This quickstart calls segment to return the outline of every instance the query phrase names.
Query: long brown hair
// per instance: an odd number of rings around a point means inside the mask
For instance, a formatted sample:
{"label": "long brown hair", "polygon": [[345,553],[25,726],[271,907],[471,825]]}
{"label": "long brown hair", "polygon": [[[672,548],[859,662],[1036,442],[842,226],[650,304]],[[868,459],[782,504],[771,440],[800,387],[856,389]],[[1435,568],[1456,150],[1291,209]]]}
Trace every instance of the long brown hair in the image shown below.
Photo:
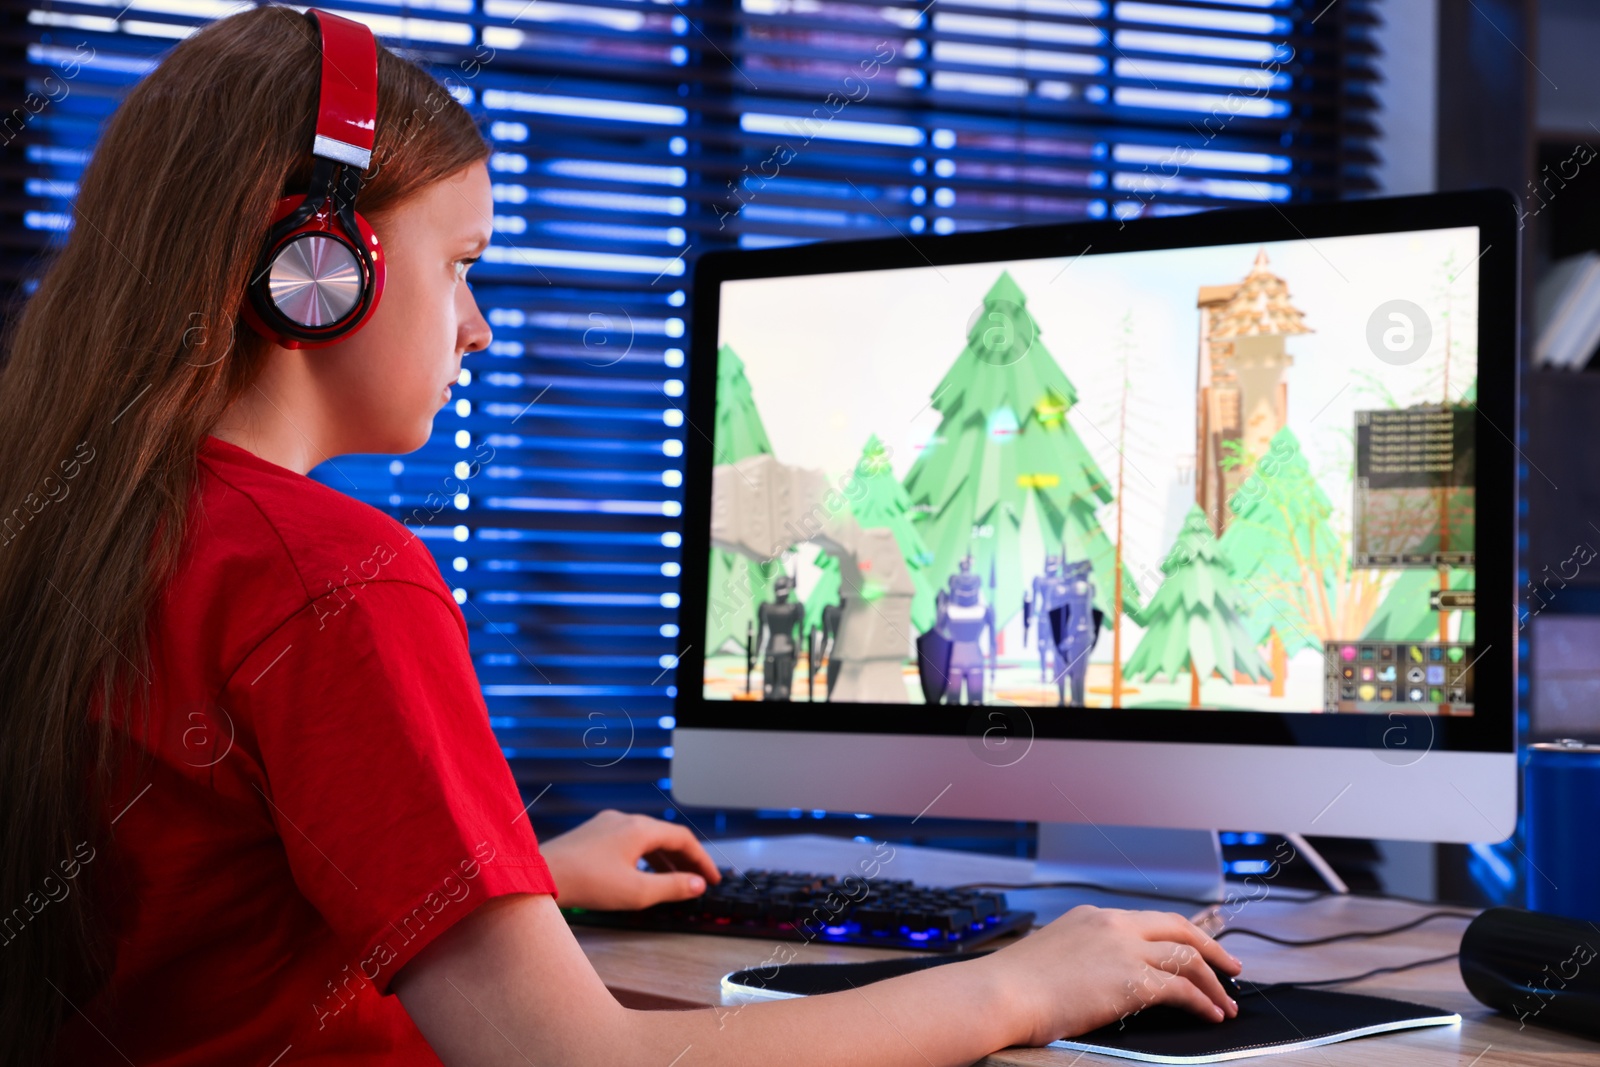
{"label": "long brown hair", "polygon": [[[107,120],[77,193],[71,237],[49,263],[35,294],[13,314],[0,381],[0,700],[0,1067],[43,1061],[63,1016],[101,985],[112,961],[86,893],[74,891],[57,900],[51,889],[104,831],[108,785],[122,756],[105,715],[91,726],[90,707],[130,708],[149,715],[147,616],[179,558],[186,521],[200,444],[228,405],[252,384],[271,346],[237,321],[242,295],[277,199],[307,187],[320,67],[315,27],[291,8],[267,5],[214,22],[173,47]],[[487,156],[490,148],[468,112],[425,69],[380,47],[377,143],[358,202],[363,215],[382,215],[425,186]]]}

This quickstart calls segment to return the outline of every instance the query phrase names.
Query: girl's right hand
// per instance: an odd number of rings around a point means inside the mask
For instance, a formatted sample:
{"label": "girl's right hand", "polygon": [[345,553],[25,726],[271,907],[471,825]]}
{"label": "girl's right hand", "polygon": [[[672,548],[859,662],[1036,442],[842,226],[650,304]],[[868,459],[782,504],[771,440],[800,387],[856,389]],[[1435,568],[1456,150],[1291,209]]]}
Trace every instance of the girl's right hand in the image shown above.
{"label": "girl's right hand", "polygon": [[1214,1022],[1235,1016],[1239,1010],[1211,969],[1210,963],[1233,977],[1243,965],[1196,925],[1176,913],[1098,908],[1086,905],[1074,908],[1047,926],[977,962],[999,970],[996,975],[1008,1004],[1015,1008],[1016,1044],[1037,1046],[1099,1028],[1151,1005],[1161,1004],[1184,1008]]}

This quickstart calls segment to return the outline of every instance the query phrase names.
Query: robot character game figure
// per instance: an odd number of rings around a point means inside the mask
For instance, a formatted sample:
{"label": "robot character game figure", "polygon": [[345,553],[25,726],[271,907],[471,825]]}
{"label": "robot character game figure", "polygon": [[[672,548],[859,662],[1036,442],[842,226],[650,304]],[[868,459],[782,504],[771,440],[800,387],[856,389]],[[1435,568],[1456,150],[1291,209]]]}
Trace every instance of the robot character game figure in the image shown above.
{"label": "robot character game figure", "polygon": [[831,701],[839,670],[839,662],[834,655],[834,651],[840,622],[846,599],[841,598],[838,603],[825,606],[822,611],[822,639],[819,643],[819,662],[827,662],[826,682],[827,690],[825,701]]}
{"label": "robot character game figure", "polygon": [[763,701],[787,701],[791,699],[790,690],[796,663],[798,644],[796,633],[804,618],[804,605],[798,598],[790,600],[795,584],[794,578],[781,573],[773,582],[774,600],[762,603],[758,610],[760,654],[763,665]]}
{"label": "robot character game figure", "polygon": [[1040,665],[1040,683],[1060,673],[1060,666],[1055,655],[1055,649],[1048,627],[1048,611],[1066,602],[1068,594],[1068,582],[1061,575],[1062,556],[1047,554],[1044,567],[1044,574],[1034,579],[1029,596],[1024,601],[1023,641],[1025,645],[1030,627],[1036,628],[1035,640],[1038,646]]}
{"label": "robot character game figure", "polygon": [[[983,704],[983,676],[987,659],[993,658],[996,642],[994,609],[982,599],[980,577],[972,572],[972,560],[970,554],[959,563],[960,571],[949,578],[947,591],[942,589],[936,598],[937,616],[935,628],[950,644],[948,675],[943,703]],[[989,653],[984,652],[982,639],[987,630]],[[965,699],[959,699],[965,682]]]}
{"label": "robot character game figure", "polygon": [[[1095,588],[1090,578],[1092,564],[1087,560],[1065,565],[1061,576],[1067,593],[1061,602],[1050,607],[1045,616],[1056,652],[1058,666],[1055,678],[1060,706],[1085,707],[1085,687],[1089,657],[1098,639],[1103,619],[1103,612],[1093,607]],[[1071,700],[1069,706],[1065,694],[1065,687],[1070,678]],[[1041,625],[1041,638],[1047,627]]]}

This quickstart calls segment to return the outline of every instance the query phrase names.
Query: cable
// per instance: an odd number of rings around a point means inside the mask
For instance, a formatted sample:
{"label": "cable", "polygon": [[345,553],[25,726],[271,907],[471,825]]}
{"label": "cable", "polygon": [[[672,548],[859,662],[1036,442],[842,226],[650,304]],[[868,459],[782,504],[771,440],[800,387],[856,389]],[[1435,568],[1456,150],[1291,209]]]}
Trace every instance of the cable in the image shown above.
{"label": "cable", "polygon": [[[1078,889],[1092,891],[1114,896],[1124,896],[1178,903],[1200,908],[1209,908],[1230,904],[1229,900],[1204,900],[1154,892],[1119,888],[1088,882],[1067,881],[1051,882],[1007,883],[995,881],[980,881],[945,887],[954,890],[973,890],[990,889],[1004,891],[1020,891],[1040,889]],[[1379,892],[1352,892],[1344,894],[1328,890],[1295,890],[1289,891],[1305,895],[1273,895],[1245,898],[1250,901],[1274,900],[1281,903],[1306,904],[1330,898],[1343,900],[1360,899],[1382,900],[1436,908],[1442,904],[1448,907],[1470,908],[1474,906]]]}
{"label": "cable", "polygon": [[1080,889],[1116,896],[1125,896],[1183,904],[1201,908],[1212,907],[1224,902],[1202,900],[1150,891],[1115,888],[1089,882],[1060,881],[1054,882],[1009,883],[993,882],[976,882],[947,887],[952,890],[971,890],[992,889],[1006,891],[1017,891],[1041,889]]}
{"label": "cable", "polygon": [[[1401,924],[1375,930],[1353,931],[1307,939],[1289,939],[1244,927],[1225,927],[1213,936],[1216,941],[1230,935],[1247,936],[1289,948],[1312,947],[1354,940],[1377,939],[1408,931],[1435,920],[1448,918],[1470,920],[1475,919],[1477,914],[1457,911],[1435,910]],[[1200,905],[1204,903],[1186,898],[1127,890],[1123,891],[1104,890],[1102,891]],[[1041,888],[1080,888],[1103,889],[1086,883],[1039,883]],[[1001,884],[992,888],[1012,888]],[[973,886],[959,886],[958,889],[969,889]]]}
{"label": "cable", "polygon": [[1308,939],[1288,939],[1241,927],[1226,927],[1214,936],[1217,941],[1229,935],[1248,936],[1282,946],[1294,948],[1318,946],[1351,940],[1374,939],[1401,933],[1440,918],[1473,919],[1475,915],[1452,911],[1434,911],[1402,924],[1377,930],[1349,932]]}
{"label": "cable", "polygon": [[[1353,940],[1376,939],[1408,931],[1429,922],[1446,918],[1474,920],[1477,914],[1455,911],[1435,910],[1404,923],[1376,930],[1355,931],[1307,939],[1288,939],[1242,927],[1227,927],[1214,936],[1219,941],[1230,934],[1248,936],[1290,948],[1312,947]],[[1084,882],[1047,882],[1019,884],[997,883],[974,883],[953,887],[957,889],[991,888],[1004,890],[1038,888],[1065,888],[1093,890],[1110,894],[1160,900],[1210,908],[1218,903],[1150,892],[1117,889]],[[1357,975],[1311,981],[1269,983],[1264,988],[1282,987],[1313,988],[1351,983],[1386,974],[1396,973],[1433,965],[1457,958],[1459,951],[1395,966],[1376,968]],[[1347,900],[1352,896],[1335,892],[1323,892],[1296,902],[1337,895]],[[1384,898],[1419,904],[1428,903],[1416,899],[1373,894]]]}
{"label": "cable", "polygon": [[1331,979],[1275,983],[1267,984],[1266,989],[1275,986],[1283,986],[1299,988],[1309,988],[1350,983],[1381,975],[1406,971],[1454,960],[1459,956],[1459,951],[1395,966],[1377,968],[1357,975]]}
{"label": "cable", "polygon": [[1442,905],[1447,907],[1478,908],[1478,905],[1420,898],[1397,894],[1360,891],[1351,893],[1347,896],[1324,890],[1309,890],[1307,896],[1281,898],[1296,903],[1306,903],[1331,897],[1341,899],[1374,899],[1434,907]]}

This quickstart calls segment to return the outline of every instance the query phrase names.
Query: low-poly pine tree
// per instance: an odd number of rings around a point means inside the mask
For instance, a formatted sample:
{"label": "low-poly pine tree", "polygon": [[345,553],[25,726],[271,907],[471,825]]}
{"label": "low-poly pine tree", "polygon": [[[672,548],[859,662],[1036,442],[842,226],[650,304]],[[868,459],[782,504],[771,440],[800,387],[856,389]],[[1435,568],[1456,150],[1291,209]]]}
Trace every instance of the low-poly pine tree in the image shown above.
{"label": "low-poly pine tree", "polygon": [[[846,498],[854,497],[849,510],[863,529],[888,528],[893,532],[916,588],[911,605],[911,622],[918,633],[931,629],[936,619],[935,589],[927,570],[933,559],[913,521],[906,494],[893,473],[888,451],[874,434],[867,442],[851,477]],[[805,630],[821,627],[823,608],[840,603],[841,572],[837,558],[822,550],[814,561],[822,573],[806,598]],[[871,600],[881,593],[867,577],[861,590],[845,590],[843,595]]]}
{"label": "low-poly pine tree", "polygon": [[[1025,307],[1026,297],[1007,272],[1002,272],[985,296],[960,354],[932,393],[931,406],[943,417],[935,434],[916,459],[903,482],[918,527],[933,555],[931,572],[941,583],[970,551],[976,575],[996,574],[996,624],[1002,626],[1020,610],[1026,588],[1018,539],[1030,494],[1045,546],[1063,546],[1069,561],[1088,559],[1093,567],[1097,606],[1111,616],[1115,549],[1097,518],[1097,510],[1113,500],[1113,487],[1068,421],[1067,414],[1078,401],[1077,390],[1039,338],[1039,326]],[[1125,568],[1122,605],[1128,617],[1140,622],[1142,601],[1136,584]]]}
{"label": "low-poly pine tree", "polygon": [[1260,659],[1244,622],[1229,560],[1220,547],[1200,506],[1192,505],[1176,541],[1161,567],[1166,578],[1145,609],[1145,632],[1123,672],[1126,679],[1139,682],[1160,675],[1174,682],[1187,673],[1191,680],[1190,707],[1199,707],[1200,680],[1218,674],[1231,685],[1237,671],[1256,681],[1270,679],[1270,672]]}
{"label": "low-poly pine tree", "polygon": [[1312,474],[1296,435],[1285,425],[1273,437],[1266,453],[1254,459],[1250,474],[1227,502],[1232,516],[1219,543],[1234,569],[1233,577],[1243,596],[1245,628],[1255,646],[1269,645],[1273,696],[1283,696],[1288,657],[1306,648],[1321,652],[1323,641],[1336,636],[1336,582],[1340,573],[1345,547],[1330,521],[1334,507]]}
{"label": "low-poly pine tree", "polygon": [[[771,584],[781,571],[781,561],[761,562],[714,547],[710,554],[707,625],[707,654],[717,654],[731,641],[742,647],[749,626],[753,624],[760,604],[771,598]],[[716,405],[713,442],[715,464],[731,464],[754,455],[773,452],[741,360],[732,347],[724,343],[718,351]]]}

